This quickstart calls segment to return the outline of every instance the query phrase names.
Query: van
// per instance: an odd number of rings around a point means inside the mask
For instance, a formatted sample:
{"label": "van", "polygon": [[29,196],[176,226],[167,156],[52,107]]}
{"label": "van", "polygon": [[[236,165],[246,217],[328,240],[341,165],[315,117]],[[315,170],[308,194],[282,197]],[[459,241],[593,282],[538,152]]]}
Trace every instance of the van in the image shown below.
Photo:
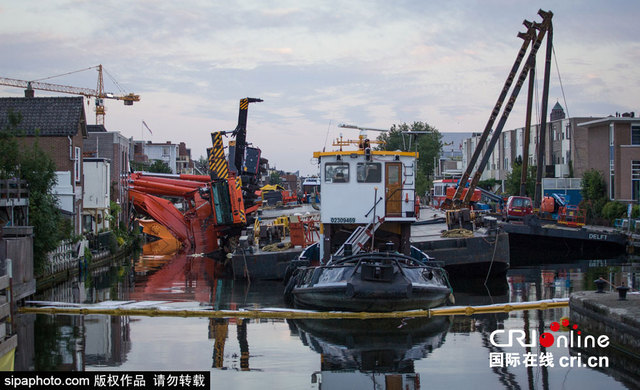
{"label": "van", "polygon": [[503,210],[503,220],[508,221],[514,219],[523,219],[525,215],[532,214],[533,210],[532,203],[531,199],[529,197],[515,196],[509,196],[506,207]]}

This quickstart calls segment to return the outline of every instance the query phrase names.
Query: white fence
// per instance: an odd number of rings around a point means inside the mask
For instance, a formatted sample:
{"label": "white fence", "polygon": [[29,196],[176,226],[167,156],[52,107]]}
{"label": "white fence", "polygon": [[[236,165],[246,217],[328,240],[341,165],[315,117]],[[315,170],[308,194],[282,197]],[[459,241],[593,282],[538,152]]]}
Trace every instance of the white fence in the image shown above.
{"label": "white fence", "polygon": [[45,269],[45,273],[50,275],[58,272],[65,271],[78,265],[78,260],[84,256],[84,249],[88,244],[85,238],[82,240],[74,243],[70,240],[65,240],[54,250],[47,254],[48,259]]}

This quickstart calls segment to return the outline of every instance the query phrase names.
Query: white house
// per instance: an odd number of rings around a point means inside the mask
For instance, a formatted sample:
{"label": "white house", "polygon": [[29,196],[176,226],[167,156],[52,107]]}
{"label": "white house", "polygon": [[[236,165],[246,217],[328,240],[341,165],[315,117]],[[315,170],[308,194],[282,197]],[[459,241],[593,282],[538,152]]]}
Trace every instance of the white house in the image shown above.
{"label": "white house", "polygon": [[107,218],[110,206],[110,160],[103,158],[83,158],[84,186],[83,202],[84,206],[82,215],[83,231],[97,233],[101,230],[105,229],[109,229],[109,222]]}

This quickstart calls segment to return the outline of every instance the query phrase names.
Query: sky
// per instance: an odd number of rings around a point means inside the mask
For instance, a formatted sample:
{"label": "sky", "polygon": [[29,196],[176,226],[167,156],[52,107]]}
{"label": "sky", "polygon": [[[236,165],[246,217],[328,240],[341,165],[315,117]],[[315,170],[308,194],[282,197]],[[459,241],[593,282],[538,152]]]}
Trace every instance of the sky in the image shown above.
{"label": "sky", "polygon": [[[358,131],[338,128],[339,123],[386,130],[395,124],[425,122],[443,132],[482,132],[523,41],[516,34],[525,31],[522,20],[542,21],[536,12],[540,9],[553,11],[554,43],[548,111],[558,100],[570,117],[596,117],[640,110],[640,1],[518,1],[514,0],[376,1],[162,1],[0,0],[0,77],[27,80],[37,80],[103,64],[105,71],[105,91],[119,94],[134,92],[142,99],[130,107],[117,100],[107,100],[105,124],[108,131],[119,131],[125,136],[157,142],[186,142],[195,160],[206,153],[212,131],[233,130],[237,123],[239,100],[246,96],[265,100],[248,106],[247,141],[260,148],[272,167],[305,175],[318,172],[311,153],[327,148],[339,136],[356,139]],[[92,69],[44,81],[77,87],[96,88],[97,72]],[[526,102],[525,83],[504,130],[523,127]],[[538,51],[537,94],[541,96],[545,45]],[[0,96],[23,96],[23,89],[0,86]],[[86,110],[89,125],[96,123],[92,100]],[[36,96],[56,95],[36,90]],[[539,123],[539,104],[534,117]],[[143,119],[152,132],[142,127]]]}

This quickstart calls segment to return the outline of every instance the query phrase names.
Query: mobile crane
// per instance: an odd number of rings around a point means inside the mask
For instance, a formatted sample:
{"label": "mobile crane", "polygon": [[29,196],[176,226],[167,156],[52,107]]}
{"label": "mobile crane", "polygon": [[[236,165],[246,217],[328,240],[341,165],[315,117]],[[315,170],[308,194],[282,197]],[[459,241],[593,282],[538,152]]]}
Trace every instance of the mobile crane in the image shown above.
{"label": "mobile crane", "polygon": [[[515,61],[478,143],[453,195],[444,201],[444,208],[462,209],[468,207],[472,196],[494,148],[499,139],[502,130],[514,105],[520,90],[530,70],[535,63],[535,58],[538,50],[547,33],[551,36],[553,12],[540,10],[537,12],[544,20],[540,23],[526,21],[522,22],[527,28],[527,33],[519,33],[518,36],[524,40]],[[529,55],[526,60],[496,128],[492,129],[494,123],[498,115],[513,81],[530,45],[532,46]],[[491,139],[471,181],[467,186],[472,171],[490,134]]]}
{"label": "mobile crane", "polygon": [[[257,181],[260,171],[260,149],[246,146],[246,124],[248,104],[262,99],[245,98],[240,100],[240,109],[238,125],[234,131],[230,132],[236,139],[233,152],[229,152],[229,161],[225,158],[222,136],[228,132],[212,132],[213,147],[208,149],[209,175],[173,175],[136,172],[129,175],[129,196],[134,207],[168,228],[186,249],[202,253],[209,254],[222,248],[225,254],[233,250],[241,231],[247,225],[247,214],[257,210],[257,205],[249,204],[248,208],[244,196]],[[182,199],[182,207],[178,208],[165,197]]]}

